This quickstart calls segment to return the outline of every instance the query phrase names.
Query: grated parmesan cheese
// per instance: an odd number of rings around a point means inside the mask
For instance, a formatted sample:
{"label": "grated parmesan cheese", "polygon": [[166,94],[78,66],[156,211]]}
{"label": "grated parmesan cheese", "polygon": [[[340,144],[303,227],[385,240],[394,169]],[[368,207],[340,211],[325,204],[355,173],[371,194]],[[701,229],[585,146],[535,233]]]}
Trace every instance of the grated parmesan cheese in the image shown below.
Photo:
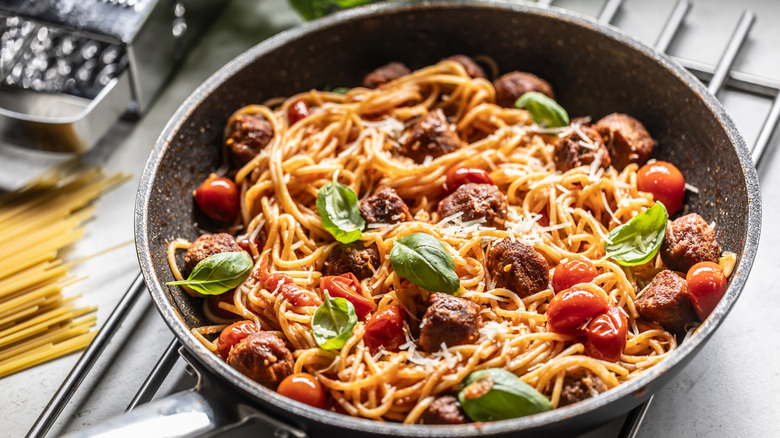
{"label": "grated parmesan cheese", "polygon": [[699,193],[699,189],[691,184],[685,183],[685,189],[693,193],[697,194]]}

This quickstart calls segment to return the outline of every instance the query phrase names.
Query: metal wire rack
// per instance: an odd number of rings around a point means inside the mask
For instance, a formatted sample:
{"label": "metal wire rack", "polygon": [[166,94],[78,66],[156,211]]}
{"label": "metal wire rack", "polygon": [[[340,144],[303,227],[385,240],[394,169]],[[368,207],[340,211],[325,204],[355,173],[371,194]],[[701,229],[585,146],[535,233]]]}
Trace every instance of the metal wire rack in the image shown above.
{"label": "metal wire rack", "polygon": [[[780,82],[770,79],[738,71],[732,70],[733,64],[749,34],[756,18],[754,11],[745,10],[740,17],[727,44],[715,66],[689,59],[672,57],[708,86],[708,90],[715,96],[725,87],[773,100],[751,151],[754,165],[758,166],[780,118]],[[27,438],[40,438],[45,436],[80,385],[138,299],[146,288],[140,273],[124,295],[92,343],[83,354],[49,402],[27,434]],[[152,399],[178,359],[180,344],[174,337],[127,407],[128,411]],[[655,49],[665,53],[674,40],[692,5],[691,0],[677,0],[655,42]],[[619,434],[619,438],[636,438],[653,398],[631,411],[626,417]],[[623,4],[623,0],[606,0],[598,16],[598,21],[607,24],[611,23]],[[538,0],[538,5],[550,7],[555,0]]]}

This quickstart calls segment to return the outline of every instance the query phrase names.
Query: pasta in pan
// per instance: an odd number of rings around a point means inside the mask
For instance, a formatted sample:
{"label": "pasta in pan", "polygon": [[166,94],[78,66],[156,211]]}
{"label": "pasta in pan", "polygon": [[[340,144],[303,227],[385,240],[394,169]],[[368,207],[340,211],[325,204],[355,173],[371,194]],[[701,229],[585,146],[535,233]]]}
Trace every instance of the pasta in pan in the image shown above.
{"label": "pasta in pan", "polygon": [[[482,417],[467,405],[486,393],[463,392],[470,375],[481,370],[506,369],[539,394],[554,409],[620,385],[658,363],[677,347],[677,334],[694,328],[699,308],[678,274],[660,281],[671,259],[718,262],[723,283],[736,262],[734,254],[720,252],[709,224],[696,225],[699,251],[675,247],[676,223],[665,219],[674,209],[666,197],[658,235],[633,237],[634,247],[614,249],[637,217],[655,214],[661,192],[639,191],[640,168],[649,155],[634,118],[613,114],[593,125],[587,118],[549,124],[531,102],[523,109],[495,104],[525,96],[525,91],[551,95],[553,90],[543,81],[513,97],[530,79],[489,82],[463,57],[454,57],[410,73],[400,64],[368,76],[365,86],[342,92],[314,91],[239,109],[226,124],[226,147],[237,170],[232,176],[238,194],[228,234],[204,243],[175,239],[168,248],[173,276],[195,297],[205,292],[188,283],[176,260],[176,250],[186,250],[190,280],[215,253],[251,253],[251,267],[238,286],[210,297],[203,308],[214,324],[192,330],[205,346],[256,381],[275,389],[288,374],[306,372],[326,392],[314,404],[355,416],[408,423],[460,422],[468,417],[476,421],[507,417]],[[565,305],[583,297],[594,311],[580,314]],[[634,137],[609,124],[616,116],[627,117]],[[457,404],[456,415],[441,415],[442,403]],[[196,191],[197,204],[208,214],[212,204]],[[626,253],[641,252],[646,261],[628,263]],[[247,336],[256,331],[274,334],[274,339]],[[236,320],[251,321],[249,329],[237,328]],[[460,402],[441,397],[459,391]],[[620,140],[635,148],[623,152]]]}

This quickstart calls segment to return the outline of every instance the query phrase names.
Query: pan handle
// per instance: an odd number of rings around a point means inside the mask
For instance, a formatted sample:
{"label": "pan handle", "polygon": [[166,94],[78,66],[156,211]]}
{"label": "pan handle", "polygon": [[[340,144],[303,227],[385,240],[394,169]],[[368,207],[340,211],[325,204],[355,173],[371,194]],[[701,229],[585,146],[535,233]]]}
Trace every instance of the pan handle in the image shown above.
{"label": "pan handle", "polygon": [[68,435],[64,438],[126,437],[161,438],[208,437],[234,428],[249,422],[257,422],[263,425],[269,436],[284,438],[309,438],[304,431],[276,419],[246,403],[233,392],[228,393],[221,384],[212,381],[202,369],[186,355],[186,350],[182,347],[179,352],[195,369],[198,379],[195,388],[168,396],[137,407],[133,410],[99,424]]}

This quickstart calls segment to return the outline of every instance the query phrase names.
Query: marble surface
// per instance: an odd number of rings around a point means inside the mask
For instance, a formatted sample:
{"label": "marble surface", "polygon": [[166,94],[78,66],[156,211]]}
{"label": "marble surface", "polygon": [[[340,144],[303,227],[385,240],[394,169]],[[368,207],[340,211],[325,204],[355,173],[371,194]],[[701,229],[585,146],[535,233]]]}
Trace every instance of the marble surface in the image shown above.
{"label": "marble surface", "polygon": [[[779,435],[775,407],[780,404],[780,338],[773,322],[780,311],[774,285],[780,247],[780,233],[772,228],[780,206],[780,171],[780,157],[776,151],[780,138],[775,134],[759,170],[764,210],[763,231],[758,255],[745,290],[725,322],[689,366],[656,396],[638,436],[644,438],[688,436],[728,437],[739,436],[766,437]],[[131,240],[135,189],[147,156],[164,124],[190,92],[223,64],[261,40],[301,21],[284,0],[233,0],[189,56],[142,120],[119,122],[86,158],[111,170],[133,173],[131,180],[100,198],[96,217],[86,225],[86,237],[67,252],[66,257],[73,260]],[[173,337],[145,293],[77,393],[48,436],[81,429],[122,412]],[[750,38],[736,63],[736,69],[780,80],[780,28],[776,24],[780,14],[780,2],[765,0],[746,0],[739,2],[697,0],[670,52],[675,55],[715,64],[743,8],[753,8],[759,16]],[[74,354],[1,380],[0,436],[23,437],[79,356]],[[70,294],[82,294],[79,304],[99,304],[98,321],[103,323],[138,271],[134,246],[127,245],[76,266],[73,273],[87,278],[68,289]],[[628,0],[613,23],[652,45],[673,5],[673,0],[648,1]],[[0,145],[0,188],[10,189],[63,157],[45,156]],[[771,101],[727,90],[719,96],[749,144],[753,144]],[[159,391],[160,395],[193,386],[193,381],[179,361]],[[602,1],[558,0],[554,5],[594,16],[601,10]],[[623,419],[618,419],[584,436],[590,437],[616,436]],[[250,425],[229,436],[264,436],[262,428]]]}

